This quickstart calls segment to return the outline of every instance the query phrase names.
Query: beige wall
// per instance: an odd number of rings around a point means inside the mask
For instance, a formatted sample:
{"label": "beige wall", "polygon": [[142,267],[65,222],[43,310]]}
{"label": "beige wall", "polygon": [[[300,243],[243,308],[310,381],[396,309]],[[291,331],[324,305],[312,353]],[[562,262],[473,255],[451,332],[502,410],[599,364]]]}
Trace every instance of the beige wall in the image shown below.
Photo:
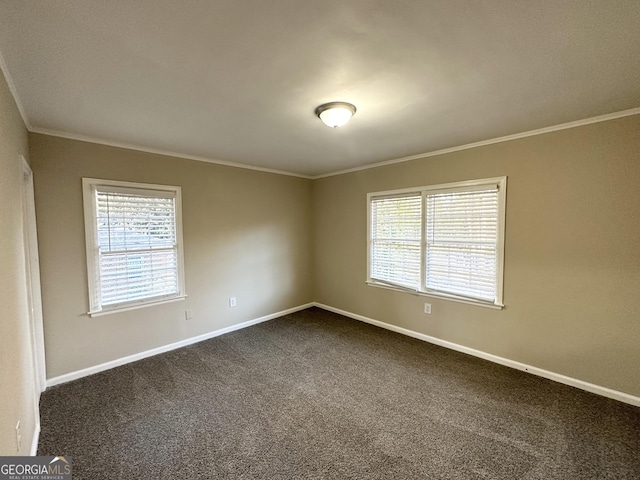
{"label": "beige wall", "polygon": [[[316,180],[314,186],[316,301],[324,304],[605,387],[640,396],[640,116],[629,117],[478,148]],[[501,311],[366,286],[366,193],[377,191],[498,176],[508,175],[504,301],[507,307]],[[433,315],[422,314],[424,302],[432,303]]]}
{"label": "beige wall", "polygon": [[[0,455],[29,455],[36,423],[37,413],[34,403],[35,388],[28,312],[22,218],[22,167],[20,155],[28,159],[27,131],[3,76],[0,71],[0,306]],[[15,428],[17,420],[21,420],[22,448],[17,453]]]}
{"label": "beige wall", "polygon": [[[46,342],[47,374],[50,378],[165,345],[307,303],[312,301],[311,242],[311,181],[304,179],[212,164],[36,134],[30,134],[30,148],[35,180]],[[87,317],[88,299],[81,177],[87,177],[182,186],[183,224],[187,300],[94,318]],[[237,296],[238,306],[232,309],[227,306],[229,296]],[[186,308],[193,309],[193,319],[186,322],[184,314]]]}

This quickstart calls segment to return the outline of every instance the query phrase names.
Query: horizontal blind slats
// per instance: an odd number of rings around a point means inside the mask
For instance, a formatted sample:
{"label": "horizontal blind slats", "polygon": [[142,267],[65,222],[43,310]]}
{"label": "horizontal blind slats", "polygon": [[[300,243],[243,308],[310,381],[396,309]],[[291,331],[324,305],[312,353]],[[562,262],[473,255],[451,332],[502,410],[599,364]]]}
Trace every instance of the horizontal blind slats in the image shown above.
{"label": "horizontal blind slats", "polygon": [[421,253],[420,249],[422,220],[422,202],[420,194],[408,194],[408,195],[371,199],[371,240],[370,251],[371,255],[370,278],[418,289],[420,282],[420,261]]}
{"label": "horizontal blind slats", "polygon": [[102,306],[111,306],[150,298],[176,294],[179,290],[176,229],[175,197],[164,194],[159,197],[153,197],[154,192],[149,191],[149,196],[97,190],[96,195],[96,215],[99,268],[100,302]]}
{"label": "horizontal blind slats", "polygon": [[498,238],[498,189],[489,189],[470,192],[440,193],[426,196],[426,278],[425,283],[427,288],[469,297],[493,301],[496,295],[496,250]]}

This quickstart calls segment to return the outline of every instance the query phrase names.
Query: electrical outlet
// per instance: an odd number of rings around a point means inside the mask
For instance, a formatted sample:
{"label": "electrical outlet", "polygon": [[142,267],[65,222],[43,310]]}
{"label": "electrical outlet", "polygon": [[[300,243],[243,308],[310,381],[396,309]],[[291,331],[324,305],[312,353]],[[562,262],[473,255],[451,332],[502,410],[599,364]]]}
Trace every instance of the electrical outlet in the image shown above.
{"label": "electrical outlet", "polygon": [[229,300],[229,307],[232,308],[237,306],[237,298],[235,297],[230,297]]}
{"label": "electrical outlet", "polygon": [[20,453],[21,449],[21,430],[20,426],[21,422],[18,420],[15,428],[16,432],[16,452]]}
{"label": "electrical outlet", "polygon": [[185,312],[185,320],[191,320],[193,317],[193,310],[191,309],[186,309]]}
{"label": "electrical outlet", "polygon": [[425,303],[424,306],[424,313],[427,314],[431,314],[431,304],[429,303]]}

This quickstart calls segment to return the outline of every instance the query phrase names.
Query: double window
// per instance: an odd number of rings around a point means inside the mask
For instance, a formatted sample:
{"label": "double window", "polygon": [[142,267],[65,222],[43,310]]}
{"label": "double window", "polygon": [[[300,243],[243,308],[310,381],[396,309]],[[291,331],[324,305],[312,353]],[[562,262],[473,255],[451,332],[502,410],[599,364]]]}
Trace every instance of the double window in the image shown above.
{"label": "double window", "polygon": [[400,289],[482,305],[502,307],[502,298],[506,177],[502,177],[409,189],[368,194],[369,221],[368,266],[368,284]]}
{"label": "double window", "polygon": [[181,187],[102,180],[85,178],[83,184],[88,275],[91,315],[132,308],[149,304],[184,298],[184,282],[181,219]]}

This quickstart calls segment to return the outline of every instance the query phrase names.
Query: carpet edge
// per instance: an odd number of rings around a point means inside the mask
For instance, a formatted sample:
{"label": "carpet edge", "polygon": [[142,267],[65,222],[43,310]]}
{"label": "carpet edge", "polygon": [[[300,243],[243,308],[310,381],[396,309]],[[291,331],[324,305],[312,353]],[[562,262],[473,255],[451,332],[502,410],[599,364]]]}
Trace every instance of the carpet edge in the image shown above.
{"label": "carpet edge", "polygon": [[628,404],[640,407],[640,397],[598,385],[526,364],[461,345],[380,321],[375,319],[343,310],[317,302],[313,302],[313,306],[382,328],[430,343],[473,356],[538,376],[563,384]]}
{"label": "carpet edge", "polygon": [[127,356],[112,360],[107,362],[47,379],[46,384],[46,388],[48,388],[78,379],[133,362],[200,342],[228,333],[245,328],[309,308],[314,306],[315,304],[311,302],[237,324],[176,342]]}

